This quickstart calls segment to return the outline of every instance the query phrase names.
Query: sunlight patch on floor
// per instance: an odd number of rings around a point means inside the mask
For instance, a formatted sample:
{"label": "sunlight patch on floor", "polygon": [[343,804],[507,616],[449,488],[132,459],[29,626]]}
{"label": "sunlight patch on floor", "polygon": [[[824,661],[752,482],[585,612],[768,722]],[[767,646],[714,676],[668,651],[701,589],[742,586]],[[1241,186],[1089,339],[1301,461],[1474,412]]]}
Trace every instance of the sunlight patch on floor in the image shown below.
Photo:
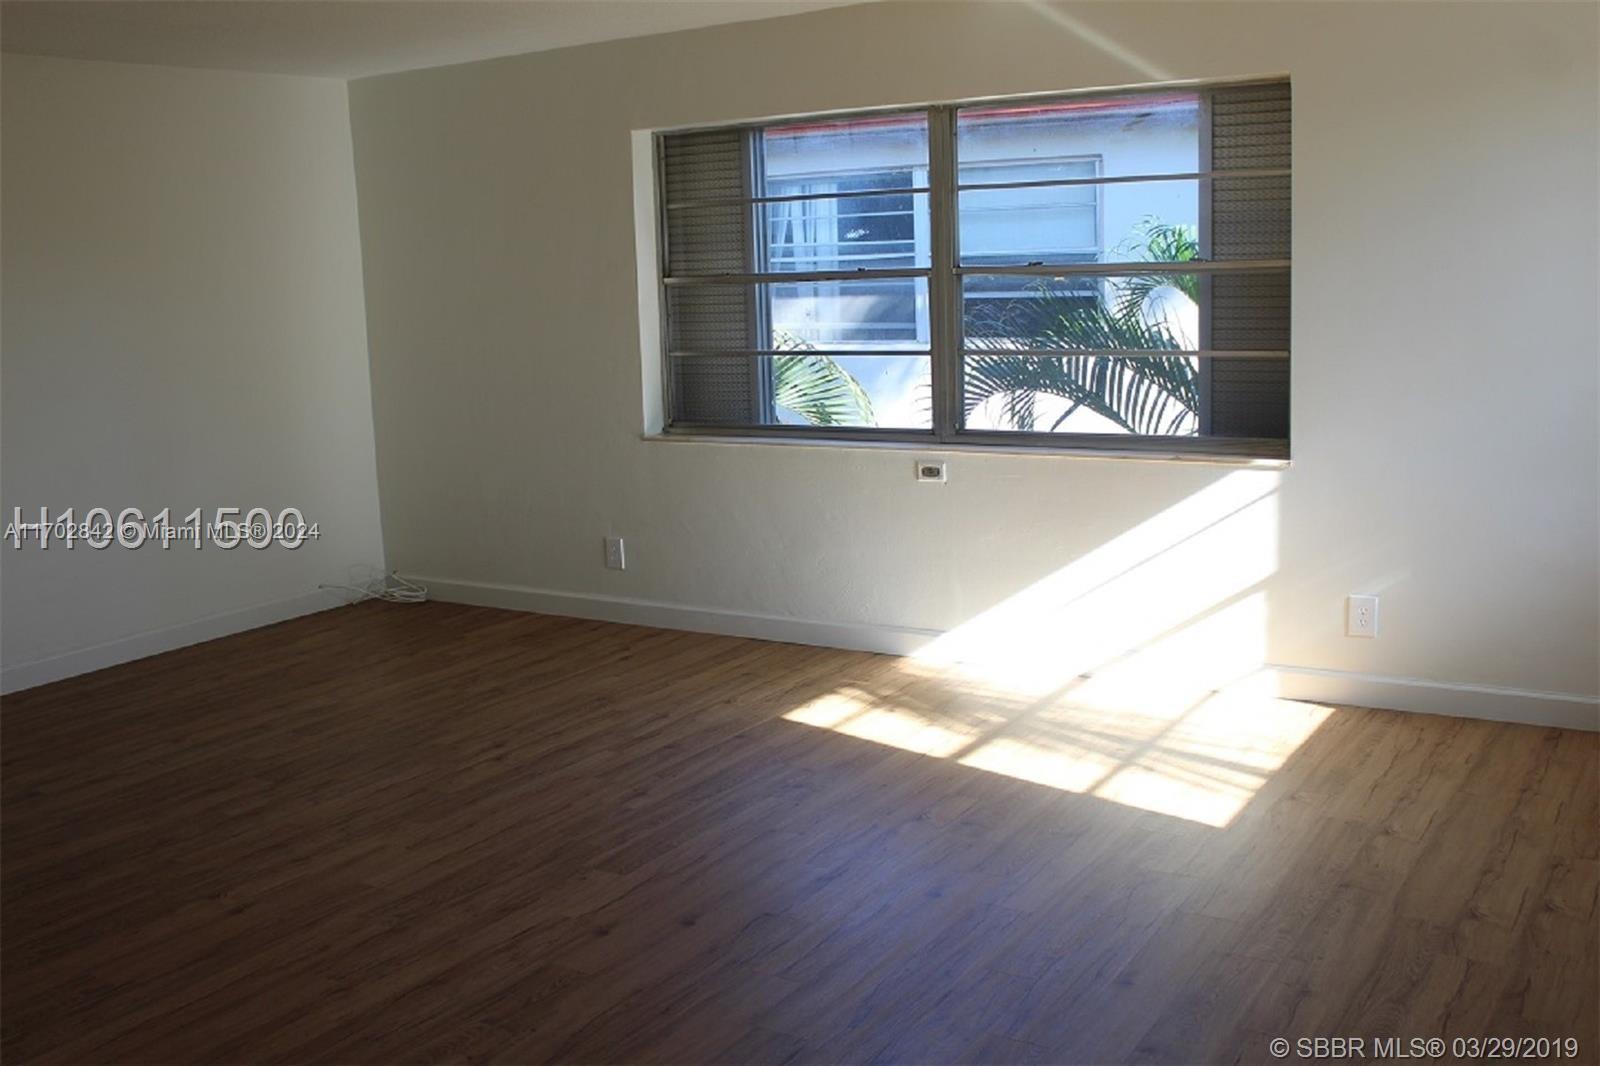
{"label": "sunlight patch on floor", "polygon": [[1039,728],[981,745],[960,760],[962,764],[1213,826],[1227,826],[1264,783],[1321,724],[1330,712],[1326,707],[1275,700],[1241,699],[1219,692],[1173,719],[1068,706],[1039,715]]}
{"label": "sunlight patch on floor", "polygon": [[1331,711],[1323,706],[1272,698],[1252,691],[1247,679],[1241,690],[1212,693],[1176,712],[1151,714],[1104,706],[1085,706],[1064,699],[1033,708],[994,709],[985,719],[971,714],[947,717],[874,699],[860,690],[830,693],[786,714],[784,719],[867,741],[956,762],[967,767],[1217,827],[1227,826],[1269,777],[1313,734]]}
{"label": "sunlight patch on floor", "polygon": [[[899,748],[903,750],[944,758],[957,754],[981,735],[978,731],[967,732],[954,721],[941,722],[916,711],[875,699],[858,689],[847,688],[817,698],[784,715],[785,720],[830,730],[843,735]],[[996,715],[995,724],[1003,721]]]}

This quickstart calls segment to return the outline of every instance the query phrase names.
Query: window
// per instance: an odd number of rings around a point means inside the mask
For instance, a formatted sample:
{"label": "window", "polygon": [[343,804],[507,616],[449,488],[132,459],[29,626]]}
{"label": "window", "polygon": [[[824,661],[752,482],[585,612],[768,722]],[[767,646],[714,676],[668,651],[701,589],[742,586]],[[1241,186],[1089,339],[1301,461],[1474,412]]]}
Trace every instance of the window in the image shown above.
{"label": "window", "polygon": [[1288,450],[1290,203],[1289,85],[1259,83],[1024,100],[665,134],[658,136],[668,432],[768,434],[1282,457]]}
{"label": "window", "polygon": [[[926,213],[912,193],[887,191],[911,188],[913,173],[902,168],[801,176],[765,173],[765,195],[782,198],[771,202],[766,219],[766,269],[775,272],[907,268],[928,260],[929,240],[925,223]],[[873,301],[870,312],[851,318],[837,282],[799,282],[773,286],[771,320],[778,347],[806,344],[868,346],[901,342],[913,347],[927,347],[929,340],[925,317],[919,319],[914,278],[888,278],[869,289],[852,290],[868,293]],[[844,312],[845,318],[817,320],[813,312],[821,306]]]}

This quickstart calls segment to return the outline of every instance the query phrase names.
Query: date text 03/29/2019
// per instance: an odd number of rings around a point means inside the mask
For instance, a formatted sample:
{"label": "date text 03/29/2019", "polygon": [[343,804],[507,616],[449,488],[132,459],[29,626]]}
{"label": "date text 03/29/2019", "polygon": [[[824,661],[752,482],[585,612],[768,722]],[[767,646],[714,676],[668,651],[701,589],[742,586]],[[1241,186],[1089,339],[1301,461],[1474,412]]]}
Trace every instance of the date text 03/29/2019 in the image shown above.
{"label": "date text 03/29/2019", "polygon": [[1458,1036],[1448,1040],[1438,1035],[1426,1037],[1301,1036],[1293,1040],[1282,1036],[1271,1038],[1266,1045],[1271,1058],[1322,1061],[1356,1060],[1367,1061],[1373,1059],[1388,1061],[1449,1059],[1455,1061],[1534,1059],[1549,1061],[1578,1059],[1580,1049],[1578,1038],[1571,1036],[1542,1037],[1532,1036]]}
{"label": "date text 03/29/2019", "polygon": [[115,546],[125,549],[137,549],[148,545],[170,550],[174,545],[199,549],[207,544],[225,550],[243,547],[264,549],[275,546],[292,550],[321,537],[319,523],[307,521],[300,508],[286,507],[275,513],[264,507],[216,507],[207,518],[206,509],[198,507],[174,522],[171,508],[163,508],[147,518],[140,508],[91,507],[79,516],[73,507],[54,512],[48,507],[39,507],[35,516],[20,506],[13,508],[3,536],[15,550],[31,544],[45,550],[53,546],[102,550]]}

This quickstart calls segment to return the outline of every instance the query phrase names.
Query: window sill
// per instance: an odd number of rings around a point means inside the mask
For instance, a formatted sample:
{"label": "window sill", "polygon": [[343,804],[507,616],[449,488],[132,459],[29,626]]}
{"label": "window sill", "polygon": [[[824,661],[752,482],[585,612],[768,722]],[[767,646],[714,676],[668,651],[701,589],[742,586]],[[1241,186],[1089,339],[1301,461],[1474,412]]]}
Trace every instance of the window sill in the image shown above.
{"label": "window sill", "polygon": [[969,442],[851,439],[779,435],[671,431],[641,434],[641,439],[647,442],[733,446],[768,446],[902,452],[922,455],[933,454],[998,455],[1044,458],[1133,460],[1147,462],[1176,462],[1274,469],[1285,469],[1293,465],[1290,457],[1180,449],[1165,450],[1157,446],[1135,447],[1111,447],[993,442]]}

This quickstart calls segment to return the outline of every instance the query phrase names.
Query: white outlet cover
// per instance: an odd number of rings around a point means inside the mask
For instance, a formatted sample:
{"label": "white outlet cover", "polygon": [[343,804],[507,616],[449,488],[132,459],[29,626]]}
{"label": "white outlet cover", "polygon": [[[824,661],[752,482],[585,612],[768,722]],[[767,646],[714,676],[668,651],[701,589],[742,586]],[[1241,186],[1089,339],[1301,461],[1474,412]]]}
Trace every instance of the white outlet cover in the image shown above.
{"label": "white outlet cover", "polygon": [[1379,598],[1374,595],[1352,594],[1347,599],[1346,634],[1351,637],[1370,638],[1376,637],[1378,630]]}
{"label": "white outlet cover", "polygon": [[915,466],[915,477],[919,482],[943,483],[948,481],[947,464],[945,460],[937,459],[917,459]]}

